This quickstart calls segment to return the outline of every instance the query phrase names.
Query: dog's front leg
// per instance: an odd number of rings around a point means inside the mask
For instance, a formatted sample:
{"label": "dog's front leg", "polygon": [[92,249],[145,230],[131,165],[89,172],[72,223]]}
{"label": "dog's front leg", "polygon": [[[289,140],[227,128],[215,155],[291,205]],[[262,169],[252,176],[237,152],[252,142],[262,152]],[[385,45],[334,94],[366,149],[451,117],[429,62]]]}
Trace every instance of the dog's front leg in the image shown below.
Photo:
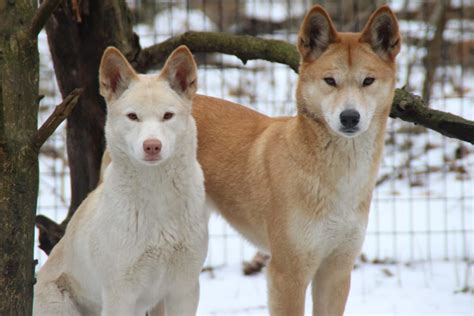
{"label": "dog's front leg", "polygon": [[342,316],[344,312],[345,306],[349,292],[350,287],[351,273],[354,265],[355,257],[347,254],[339,255],[335,254],[323,260],[316,273],[312,283],[313,312],[313,316]]}
{"label": "dog's front leg", "polygon": [[277,255],[273,255],[268,266],[267,275],[268,279],[269,299],[269,304],[270,314],[273,316],[285,316],[289,315],[296,316],[300,316],[304,315],[305,297],[305,293],[311,278],[306,272],[305,268],[294,262],[290,263],[288,262],[287,257],[281,258]]}
{"label": "dog's front leg", "polygon": [[117,289],[112,289],[104,290],[102,296],[102,309],[101,316],[118,316],[141,315],[145,315],[145,311],[142,313],[137,313],[136,306],[137,301],[135,295],[134,297],[133,292],[126,292],[128,293],[120,292],[116,291],[122,287],[118,285]]}
{"label": "dog's front leg", "polygon": [[199,281],[187,288],[181,288],[174,291],[168,295],[165,299],[164,305],[166,312],[166,316],[192,316],[196,315],[199,299]]}

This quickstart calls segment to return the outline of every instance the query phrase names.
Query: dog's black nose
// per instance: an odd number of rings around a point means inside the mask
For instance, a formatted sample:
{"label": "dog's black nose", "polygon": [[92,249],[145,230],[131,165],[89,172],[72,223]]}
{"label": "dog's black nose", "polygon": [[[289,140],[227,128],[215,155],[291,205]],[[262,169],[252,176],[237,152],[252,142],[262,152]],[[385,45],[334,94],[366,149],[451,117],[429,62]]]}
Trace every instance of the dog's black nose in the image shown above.
{"label": "dog's black nose", "polygon": [[340,115],[340,120],[343,127],[351,129],[352,128],[356,127],[360,120],[360,115],[358,111],[353,109],[347,109],[349,110],[344,110]]}

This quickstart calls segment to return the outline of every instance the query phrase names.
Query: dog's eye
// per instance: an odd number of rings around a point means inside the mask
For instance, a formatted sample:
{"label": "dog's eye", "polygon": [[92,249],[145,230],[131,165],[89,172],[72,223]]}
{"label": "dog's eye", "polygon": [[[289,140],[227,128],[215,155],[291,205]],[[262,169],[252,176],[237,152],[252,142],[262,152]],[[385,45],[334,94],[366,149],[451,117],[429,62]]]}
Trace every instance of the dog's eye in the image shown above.
{"label": "dog's eye", "polygon": [[174,113],[170,112],[166,112],[163,116],[163,119],[164,121],[169,120],[174,116]]}
{"label": "dog's eye", "polygon": [[331,86],[336,87],[336,82],[334,78],[330,77],[326,77],[325,79],[324,77],[324,81],[327,82],[325,83]]}
{"label": "dog's eye", "polygon": [[375,80],[375,78],[370,77],[366,77],[363,82],[363,86],[365,87],[371,85]]}
{"label": "dog's eye", "polygon": [[138,121],[138,117],[137,114],[132,112],[133,113],[128,113],[127,116],[130,120],[134,121]]}

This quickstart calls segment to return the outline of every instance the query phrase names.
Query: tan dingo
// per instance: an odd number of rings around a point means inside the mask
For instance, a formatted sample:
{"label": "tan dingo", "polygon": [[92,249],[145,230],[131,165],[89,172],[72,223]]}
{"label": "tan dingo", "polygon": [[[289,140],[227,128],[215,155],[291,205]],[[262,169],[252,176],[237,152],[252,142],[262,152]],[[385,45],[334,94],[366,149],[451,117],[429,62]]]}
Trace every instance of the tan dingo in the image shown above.
{"label": "tan dingo", "polygon": [[386,123],[394,93],[395,75],[395,58],[400,49],[401,42],[397,20],[391,10],[385,5],[374,13],[361,33],[337,33],[327,13],[321,6],[315,6],[307,13],[300,30],[298,44],[301,60],[296,96],[298,113],[295,117],[270,118],[242,106],[214,98],[198,96],[194,99],[193,113],[198,127],[198,159],[204,170],[207,195],[227,221],[254,244],[271,255],[268,271],[269,305],[272,315],[291,316],[303,315],[306,288],[312,282],[313,304],[313,315],[343,315],[350,284],[350,276],[354,261],[361,249],[367,224],[369,207],[383,148]]}

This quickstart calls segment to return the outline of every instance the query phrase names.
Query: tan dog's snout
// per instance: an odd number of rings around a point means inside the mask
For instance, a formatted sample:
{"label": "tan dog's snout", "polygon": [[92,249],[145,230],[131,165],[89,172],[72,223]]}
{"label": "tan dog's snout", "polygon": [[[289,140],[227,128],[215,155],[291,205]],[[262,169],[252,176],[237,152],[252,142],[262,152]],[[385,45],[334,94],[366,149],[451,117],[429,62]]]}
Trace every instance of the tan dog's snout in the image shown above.
{"label": "tan dog's snout", "polygon": [[143,142],[143,149],[146,155],[145,160],[157,160],[161,151],[162,145],[161,141],[157,139],[148,139]]}

